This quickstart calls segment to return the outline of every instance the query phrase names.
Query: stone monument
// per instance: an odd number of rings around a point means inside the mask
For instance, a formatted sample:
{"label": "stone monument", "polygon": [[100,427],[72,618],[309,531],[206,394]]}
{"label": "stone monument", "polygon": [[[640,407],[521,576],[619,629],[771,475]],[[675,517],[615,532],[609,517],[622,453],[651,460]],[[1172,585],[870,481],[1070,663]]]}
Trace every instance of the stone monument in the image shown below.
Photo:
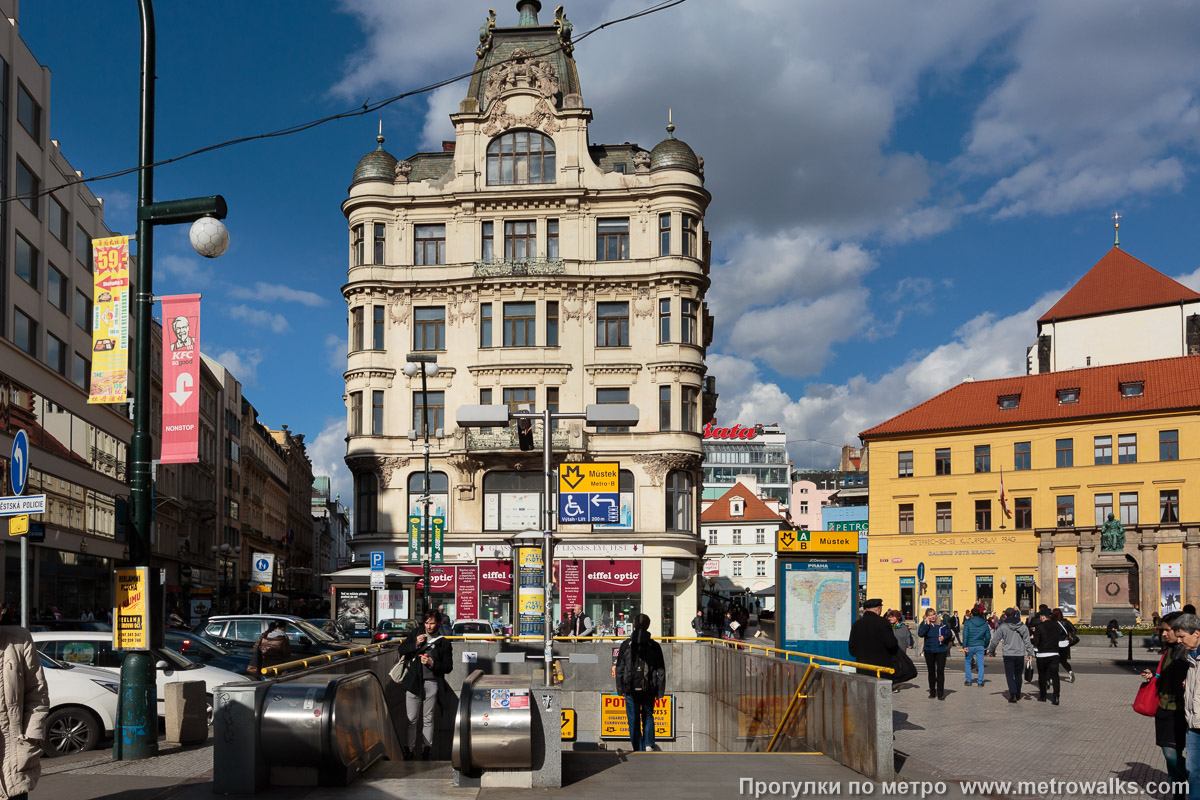
{"label": "stone monument", "polygon": [[1131,573],[1135,566],[1125,555],[1126,536],[1122,525],[1111,512],[1100,529],[1100,554],[1096,557],[1093,567],[1095,578],[1095,600],[1090,621],[1092,626],[1105,627],[1111,619],[1116,619],[1120,625],[1132,625],[1137,619],[1137,610],[1131,602]]}

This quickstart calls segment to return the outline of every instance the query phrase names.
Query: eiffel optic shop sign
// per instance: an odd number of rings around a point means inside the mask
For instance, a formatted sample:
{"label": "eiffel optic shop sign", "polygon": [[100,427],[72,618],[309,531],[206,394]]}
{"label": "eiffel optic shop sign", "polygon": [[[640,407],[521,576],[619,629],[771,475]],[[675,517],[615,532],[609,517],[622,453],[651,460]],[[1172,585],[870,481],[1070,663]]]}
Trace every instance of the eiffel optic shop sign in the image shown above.
{"label": "eiffel optic shop sign", "polygon": [[163,373],[161,463],[196,463],[198,459],[198,443],[200,355],[200,294],[162,297],[162,308],[164,327],[162,341]]}
{"label": "eiffel optic shop sign", "polygon": [[94,293],[91,380],[88,403],[126,403],[128,392],[129,292],[129,236],[93,239]]}

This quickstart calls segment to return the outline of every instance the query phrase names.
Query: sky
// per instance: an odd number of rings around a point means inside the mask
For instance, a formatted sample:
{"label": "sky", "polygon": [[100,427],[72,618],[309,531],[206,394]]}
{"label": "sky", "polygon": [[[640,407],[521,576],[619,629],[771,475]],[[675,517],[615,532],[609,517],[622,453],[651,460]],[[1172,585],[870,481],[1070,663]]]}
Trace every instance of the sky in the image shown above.
{"label": "sky", "polygon": [[[579,42],[575,52],[593,143],[635,142],[648,149],[662,139],[669,107],[680,137],[705,159],[706,186],[713,198],[704,221],[714,244],[709,301],[717,323],[707,365],[717,380],[720,424],[780,423],[797,468],[826,467],[864,430],[963,380],[1022,374],[1038,317],[1114,245],[1113,212],[1120,211],[1123,250],[1200,290],[1197,168],[1200,164],[1200,15],[1187,0],[1074,0],[965,3],[957,0],[688,0],[659,12],[605,28]],[[330,474],[347,505],[344,388],[348,236],[341,208],[357,160],[372,148],[381,121],[388,151],[401,158],[454,137],[448,117],[467,92],[463,81],[290,136],[256,140],[162,166],[155,171],[155,200],[222,193],[229,205],[230,251],[211,262],[191,252],[185,225],[156,232],[155,294],[203,291],[203,348],[237,374],[264,424],[305,433],[315,474]],[[503,26],[516,24],[515,3],[492,0],[261,0],[257,2],[159,0],[156,156],[160,159],[348,111],[468,72],[489,4]],[[28,0],[21,5],[20,35],[53,76],[49,129],[74,167],[89,176],[137,166],[139,23],[134,0]],[[93,183],[113,231],[133,233],[136,181],[131,177]],[[567,0],[575,34],[649,7],[648,0]],[[545,3],[540,21],[552,20],[554,3]]]}

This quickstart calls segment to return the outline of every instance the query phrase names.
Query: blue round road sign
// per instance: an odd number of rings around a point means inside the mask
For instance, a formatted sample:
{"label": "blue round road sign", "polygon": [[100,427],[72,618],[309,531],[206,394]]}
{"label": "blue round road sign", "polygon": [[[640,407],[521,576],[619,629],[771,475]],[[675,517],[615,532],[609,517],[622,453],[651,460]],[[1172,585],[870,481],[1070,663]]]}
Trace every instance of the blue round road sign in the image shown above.
{"label": "blue round road sign", "polygon": [[917,568],[917,577],[918,581],[923,581],[925,574],[925,566],[923,562],[920,562]]}
{"label": "blue round road sign", "polygon": [[255,565],[255,569],[260,572],[265,572],[269,567],[269,562],[266,558],[261,558],[256,561]]}
{"label": "blue round road sign", "polygon": [[26,485],[29,465],[29,447],[26,432],[22,429],[15,434],[10,463],[10,485],[14,495],[21,495]]}

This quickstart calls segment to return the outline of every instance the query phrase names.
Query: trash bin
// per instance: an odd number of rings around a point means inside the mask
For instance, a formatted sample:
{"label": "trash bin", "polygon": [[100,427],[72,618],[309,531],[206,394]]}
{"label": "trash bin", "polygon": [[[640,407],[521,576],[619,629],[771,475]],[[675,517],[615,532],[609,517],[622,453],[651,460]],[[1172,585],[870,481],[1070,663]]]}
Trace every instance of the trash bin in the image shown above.
{"label": "trash bin", "polygon": [[473,774],[484,769],[532,769],[532,747],[533,694],[530,676],[490,676],[477,669],[469,675],[463,686],[455,725],[452,749],[452,763],[454,768],[466,774]]}

